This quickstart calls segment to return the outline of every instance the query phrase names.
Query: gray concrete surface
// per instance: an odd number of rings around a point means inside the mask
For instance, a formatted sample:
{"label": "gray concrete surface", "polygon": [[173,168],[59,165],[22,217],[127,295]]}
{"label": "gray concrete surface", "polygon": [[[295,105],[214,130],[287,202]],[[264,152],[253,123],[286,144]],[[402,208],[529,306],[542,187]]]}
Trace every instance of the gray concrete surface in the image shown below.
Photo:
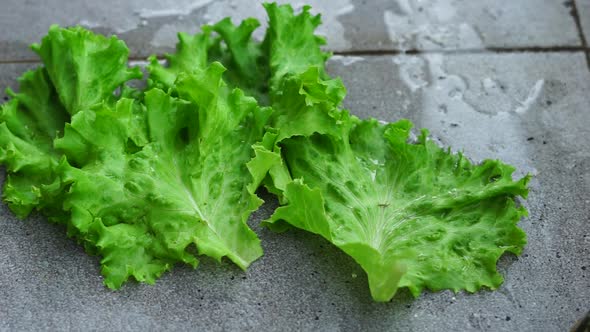
{"label": "gray concrete surface", "polygon": [[587,44],[590,44],[590,0],[574,0],[576,1],[577,9],[579,12],[580,21],[582,26],[585,38]]}
{"label": "gray concrete surface", "polygon": [[[487,38],[476,47],[452,36],[437,50],[411,55],[365,55],[362,50],[393,49],[398,41],[388,30],[387,11],[399,14],[401,8],[416,8],[405,22],[419,26],[425,22],[418,5],[421,1],[370,2],[356,1],[326,1],[319,10],[329,10],[324,32],[335,41],[329,47],[356,52],[359,56],[336,56],[329,62],[328,71],[343,78],[349,93],[344,105],[360,116],[392,121],[404,117],[431,130],[433,138],[475,159],[499,158],[518,167],[518,174],[535,174],[526,205],[531,215],[520,222],[530,239],[522,257],[504,256],[497,265],[507,280],[499,290],[475,293],[427,292],[416,300],[403,290],[388,304],[372,303],[364,273],[351,259],[320,238],[296,230],[276,235],[258,226],[259,221],[269,216],[276,204],[272,197],[249,221],[261,238],[266,254],[245,273],[226,261],[220,265],[205,258],[197,270],[179,266],[152,286],[130,283],[116,293],[103,287],[97,257],[88,257],[78,245],[65,237],[63,229],[36,216],[19,221],[0,203],[0,331],[57,330],[231,330],[292,331],[303,330],[340,331],[565,331],[590,308],[590,111],[590,74],[583,51],[566,51],[552,46],[582,45],[567,2],[522,0],[518,1],[436,1],[426,14],[454,19],[432,21],[421,38],[429,36],[431,31],[444,31],[459,18]],[[121,34],[139,56],[173,45],[171,38],[176,30],[190,30],[205,20],[229,13],[238,17],[244,5],[237,2],[212,2],[199,8],[197,1],[149,1],[141,11],[139,1],[109,7],[108,2],[77,2],[68,10],[46,1],[43,5],[11,0],[1,2],[0,26],[0,87],[15,86],[16,77],[36,63],[12,63],[35,58],[23,45],[37,40],[52,22],[73,24],[83,20],[100,30],[132,29]],[[535,53],[485,51],[490,45],[506,47],[545,46]],[[491,8],[499,23],[484,20]],[[163,46],[154,46],[154,36],[159,36]]]}
{"label": "gray concrete surface", "polygon": [[[413,1],[407,0],[379,0],[375,1],[357,0],[311,0],[307,1],[290,1],[296,5],[309,2],[316,12],[322,13],[325,25],[319,30],[328,37],[330,49],[340,51],[409,49],[476,49],[490,47],[514,48],[525,47],[576,46],[580,44],[568,1],[542,0],[488,0],[484,1],[456,0]],[[0,3],[0,61],[36,58],[27,45],[38,41],[46,32],[49,25],[55,23],[66,26],[79,24],[107,34],[116,33],[128,43],[134,57],[142,57],[171,50],[175,44],[175,36],[178,31],[196,31],[201,24],[214,22],[228,15],[238,20],[251,16],[266,21],[265,13],[260,4],[262,0],[249,1],[227,0],[159,0],[141,1],[91,0],[71,1],[66,4],[59,0],[36,1],[4,0]]]}

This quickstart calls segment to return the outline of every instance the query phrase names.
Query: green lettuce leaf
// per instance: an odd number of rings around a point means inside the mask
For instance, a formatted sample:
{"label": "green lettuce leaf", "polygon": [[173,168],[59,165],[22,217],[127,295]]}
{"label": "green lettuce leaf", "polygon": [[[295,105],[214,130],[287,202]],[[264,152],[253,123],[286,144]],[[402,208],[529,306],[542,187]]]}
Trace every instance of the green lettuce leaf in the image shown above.
{"label": "green lettuce leaf", "polygon": [[217,32],[220,36],[218,45],[219,49],[216,52],[210,51],[210,59],[219,61],[228,69],[224,75],[225,79],[230,86],[242,89],[245,93],[254,97],[263,105],[268,104],[268,82],[270,75],[268,64],[268,51],[265,44],[255,41],[252,37],[253,32],[260,26],[258,20],[251,18],[246,19],[238,26],[233,25],[230,18],[226,18],[212,26],[213,31]]}
{"label": "green lettuce leaf", "polygon": [[31,46],[41,57],[46,67],[27,72],[19,79],[20,89],[19,93],[8,90],[13,99],[2,106],[0,118],[0,162],[7,165],[8,175],[4,187],[3,196],[13,212],[21,218],[26,217],[33,209],[44,210],[51,220],[61,221],[62,216],[60,196],[63,190],[55,169],[62,154],[53,148],[53,140],[63,133],[65,123],[69,121],[70,115],[100,102],[116,100],[114,90],[131,78],[141,78],[141,72],[137,68],[130,71],[127,67],[128,50],[123,42],[114,37],[108,39],[79,27],[66,29],[53,25],[40,45]]}
{"label": "green lettuce leaf", "polygon": [[50,27],[47,37],[43,38],[42,43],[32,45],[32,49],[41,57],[50,78],[58,93],[60,101],[70,115],[107,100],[115,100],[113,92],[126,82],[132,79],[139,79],[143,76],[139,68],[130,69],[127,64],[129,51],[124,42],[113,35],[110,39],[80,27],[64,28],[54,25]]}
{"label": "green lettuce leaf", "polygon": [[199,69],[204,70],[208,63],[208,51],[212,46],[212,40],[210,37],[210,28],[207,26],[202,26],[202,32],[194,35],[190,35],[186,33],[178,33],[178,41],[175,54],[166,54],[167,66],[161,64],[156,56],[149,56],[149,63],[147,67],[149,74],[148,86],[152,87],[158,87],[162,89],[168,89],[172,88],[179,74]]}
{"label": "green lettuce leaf", "polygon": [[105,103],[98,109],[82,111],[74,116],[62,139],[56,140],[55,144],[73,163],[60,165],[65,181],[71,186],[63,206],[71,212],[70,233],[82,239],[88,249],[102,256],[102,270],[107,286],[117,288],[132,275],[136,280],[151,283],[177,261],[197,266],[196,254],[206,255],[218,260],[226,256],[243,269],[263,254],[258,237],[246,224],[247,218],[263,202],[252,191],[256,187],[246,165],[252,156],[251,145],[261,139],[270,110],[258,107],[255,100],[244,96],[240,90],[231,90],[221,79],[224,69],[220,64],[214,63],[204,71],[196,70],[191,74],[181,74],[174,87],[183,99],[173,97],[159,89],[153,89],[145,93],[144,117],[149,139],[145,144],[135,139],[142,128],[136,119],[139,115],[132,100],[121,99],[113,110]]}
{"label": "green lettuce leaf", "polygon": [[272,125],[276,129],[268,133],[264,141],[257,145],[255,162],[266,165],[268,175],[265,182],[270,191],[279,195],[281,205],[266,223],[270,228],[280,231],[287,229],[287,224],[321,235],[355,259],[367,273],[372,297],[378,301],[389,301],[400,287],[407,287],[416,297],[424,288],[474,291],[484,286],[496,289],[503,279],[496,271],[496,261],[506,251],[520,253],[526,241],[524,233],[515,225],[526,212],[515,203],[515,196],[526,197],[528,176],[516,182],[512,180],[513,167],[489,160],[478,166],[473,165],[461,155],[454,155],[429,141],[425,131],[415,145],[407,142],[411,125],[407,120],[383,126],[374,120],[361,120],[338,107],[345,95],[344,85],[337,79],[330,79],[324,71],[324,62],[328,55],[321,51],[322,39],[312,35],[320,17],[312,17],[305,8],[297,17],[289,6],[266,5],[270,20],[267,41],[270,47],[271,99],[274,110]]}
{"label": "green lettuce leaf", "polygon": [[283,200],[282,193],[287,182],[291,180],[287,167],[282,161],[280,154],[281,147],[273,144],[295,135],[307,136],[316,133],[339,135],[338,123],[342,112],[337,107],[345,97],[346,89],[339,78],[331,79],[325,72],[325,62],[331,55],[322,51],[320,47],[325,44],[325,40],[314,34],[314,30],[321,22],[320,16],[312,16],[309,12],[310,8],[306,5],[300,14],[296,15],[290,5],[279,5],[273,3],[264,5],[269,17],[269,26],[262,47],[268,52],[267,57],[271,75],[269,88],[271,104],[274,110],[270,122],[272,128],[268,130],[264,140],[255,146],[256,156],[252,162],[266,165],[266,170],[259,168],[255,177],[261,177],[266,188]]}
{"label": "green lettuce leaf", "polygon": [[8,90],[13,99],[2,106],[0,112],[0,163],[6,166],[8,174],[4,184],[3,197],[13,212],[20,218],[24,218],[35,208],[40,209],[53,206],[59,191],[57,187],[55,168],[59,164],[60,155],[53,147],[53,139],[63,132],[64,124],[69,120],[69,116],[60,103],[54,88],[44,67],[27,72],[19,79],[20,87],[19,93]]}
{"label": "green lettuce leaf", "polygon": [[224,71],[224,80],[229,86],[239,88],[248,95],[256,97],[260,104],[268,104],[268,89],[267,84],[269,77],[268,61],[266,57],[267,52],[263,44],[254,40],[251,35],[260,24],[256,19],[251,18],[244,20],[238,27],[232,23],[230,18],[226,18],[212,26],[202,26],[199,33],[192,35],[185,33],[179,33],[175,54],[165,54],[166,66],[162,65],[156,56],[151,56],[147,68],[150,74],[148,86],[166,89],[173,88],[177,78],[181,73],[190,72],[197,69],[204,69],[207,65],[217,61],[229,70]]}
{"label": "green lettuce leaf", "polygon": [[524,232],[515,225],[527,211],[515,204],[515,196],[526,197],[528,177],[513,182],[511,175],[515,169],[498,161],[487,160],[475,167],[460,154],[454,155],[428,140],[424,131],[417,144],[407,143],[411,123],[404,121],[384,126],[372,120],[358,122],[350,121],[350,130],[338,138],[329,135],[315,134],[309,137],[297,136],[281,142],[282,154],[294,180],[286,185],[284,193],[287,204],[276,211],[269,223],[285,221],[296,227],[321,235],[355,259],[367,273],[372,296],[376,301],[389,301],[399,287],[407,287],[416,296],[425,288],[436,290],[445,289],[475,291],[484,286],[494,289],[500,285],[502,278],[496,270],[496,261],[506,251],[519,254],[526,242]]}
{"label": "green lettuce leaf", "polygon": [[270,86],[271,94],[281,92],[279,87],[284,76],[290,74],[299,74],[305,72],[312,66],[317,67],[322,77],[327,79],[324,68],[325,62],[332,54],[324,52],[319,48],[327,43],[324,38],[314,35],[314,31],[321,23],[320,15],[314,16],[310,14],[311,7],[305,5],[300,15],[295,15],[293,9],[290,5],[278,5],[274,3],[264,3],[269,19],[269,24],[264,43],[268,45],[271,76]]}
{"label": "green lettuce leaf", "polygon": [[138,146],[132,141],[133,132],[137,129],[134,125],[134,101],[129,99],[120,99],[113,108],[107,104],[97,106],[91,110],[80,111],[73,116],[71,124],[66,125],[64,137],[55,141],[55,146],[67,156],[69,160],[61,162],[59,169],[62,180],[69,188],[64,200],[63,209],[69,213],[68,234],[77,238],[89,253],[101,255],[102,273],[105,277],[104,283],[111,288],[118,288],[129,276],[133,276],[136,280],[153,283],[158,276],[178,261],[196,264],[195,259],[180,252],[169,251],[150,226],[148,217],[151,207],[140,186],[133,178],[143,170],[133,162],[136,157]]}
{"label": "green lettuce leaf", "polygon": [[77,239],[89,253],[100,255],[105,284],[115,290],[130,278],[150,284],[177,262],[198,266],[198,254],[219,260],[226,256],[243,270],[263,254],[259,239],[245,222],[263,201],[254,194],[261,183],[279,198],[280,206],[265,225],[278,232],[295,226],[324,237],[356,260],[367,273],[371,294],[376,301],[389,301],[400,287],[406,287],[417,297],[423,289],[477,290],[483,287],[496,288],[503,280],[496,270],[496,261],[506,251],[519,254],[527,240],[516,224],[527,211],[516,203],[517,196],[526,197],[528,177],[512,180],[513,168],[493,159],[477,165],[432,143],[424,130],[416,143],[407,142],[412,124],[405,120],[385,125],[373,120],[361,120],[339,107],[347,92],[339,78],[331,79],[324,68],[330,54],[321,50],[326,40],[313,34],[321,20],[306,7],[297,15],[289,5],[265,4],[270,25],[262,42],[251,37],[260,22],[250,18],[235,26],[228,17],[194,35],[180,33],[176,54],[166,55],[167,65],[150,56],[147,90],[132,88],[125,83],[142,76],[139,69],[127,67],[128,49],[117,37],[106,38],[79,27],[63,29],[53,25],[40,45],[32,45],[45,65],[21,76],[19,94],[9,90],[12,99],[0,108],[0,161],[8,171],[2,197],[21,219],[37,208],[51,220],[65,224],[69,235]]}

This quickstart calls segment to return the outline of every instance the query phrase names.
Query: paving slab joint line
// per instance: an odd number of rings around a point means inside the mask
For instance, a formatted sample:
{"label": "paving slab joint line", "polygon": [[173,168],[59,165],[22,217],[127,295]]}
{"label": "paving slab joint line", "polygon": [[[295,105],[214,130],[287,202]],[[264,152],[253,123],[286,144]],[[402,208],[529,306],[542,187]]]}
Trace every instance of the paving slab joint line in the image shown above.
{"label": "paving slab joint line", "polygon": [[576,2],[577,1],[573,0],[571,2],[572,7],[571,9],[571,13],[574,19],[580,40],[582,45],[586,50],[586,60],[589,71],[590,69],[590,51],[588,48],[588,44],[587,44],[584,32],[579,15]]}
{"label": "paving slab joint line", "polygon": [[404,54],[408,55],[429,54],[471,54],[494,53],[535,53],[586,52],[590,52],[590,48],[583,46],[554,46],[550,47],[530,46],[526,46],[524,47],[491,47],[480,49],[452,49],[430,50],[408,49],[410,50],[380,50],[382,49],[369,50],[333,51],[332,53],[336,55],[347,56],[363,56],[396,55]]}
{"label": "paving slab joint line", "polygon": [[31,64],[40,63],[42,62],[38,59],[11,59],[9,60],[0,60],[0,64],[26,64],[30,63]]}
{"label": "paving slab joint line", "polygon": [[[580,46],[563,46],[543,47],[537,46],[515,47],[491,47],[480,49],[456,49],[424,50],[416,49],[402,50],[394,49],[390,50],[376,49],[355,50],[343,51],[332,51],[333,55],[348,56],[384,56],[407,55],[434,54],[466,54],[521,53],[570,53],[581,52],[585,53],[588,63],[588,67],[590,70],[590,49],[584,41],[584,45]],[[34,59],[30,58],[28,59],[0,60],[0,64],[34,64],[41,63],[40,59]],[[128,61],[147,61],[147,57],[129,56]],[[157,60],[165,60],[165,55],[156,55]]]}

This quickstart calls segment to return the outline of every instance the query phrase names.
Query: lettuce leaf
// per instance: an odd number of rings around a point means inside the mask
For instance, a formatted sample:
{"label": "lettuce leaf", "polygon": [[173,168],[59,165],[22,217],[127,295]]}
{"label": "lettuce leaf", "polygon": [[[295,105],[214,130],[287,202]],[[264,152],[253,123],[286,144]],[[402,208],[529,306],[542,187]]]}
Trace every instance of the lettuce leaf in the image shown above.
{"label": "lettuce leaf", "polygon": [[305,5],[300,14],[295,15],[293,9],[290,5],[278,5],[274,3],[264,3],[269,19],[269,27],[266,33],[265,41],[268,45],[269,51],[269,64],[271,72],[270,90],[272,94],[280,92],[279,86],[285,75],[294,74],[299,74],[306,71],[312,66],[317,67],[323,79],[327,77],[324,68],[324,64],[331,54],[322,51],[320,47],[326,44],[325,38],[314,35],[314,31],[321,23],[320,15],[312,16],[310,12],[311,7]]}
{"label": "lettuce leaf", "polygon": [[255,97],[261,105],[268,104],[268,80],[270,75],[268,67],[267,51],[262,43],[255,41],[251,35],[260,24],[256,19],[250,18],[243,21],[239,26],[235,26],[229,17],[211,26],[206,25],[201,27],[201,32],[191,35],[182,32],[178,34],[178,41],[175,54],[165,54],[166,66],[162,65],[156,56],[151,56],[147,68],[150,74],[148,86],[166,89],[174,88],[174,84],[178,76],[182,73],[204,68],[214,62],[220,62],[227,69],[224,73],[224,80],[229,86],[241,89],[248,95]]}
{"label": "lettuce leaf", "polygon": [[[183,99],[174,98],[158,88],[145,92],[145,109],[137,108],[132,99],[121,99],[113,110],[105,104],[94,110],[81,111],[73,117],[71,125],[67,125],[64,137],[55,141],[55,145],[72,161],[73,165],[61,164],[64,179],[71,187],[66,197],[65,208],[71,212],[70,232],[83,239],[89,250],[95,251],[102,256],[102,270],[107,286],[116,289],[132,275],[136,280],[151,283],[177,261],[197,266],[196,254],[207,255],[219,261],[225,255],[243,269],[263,254],[258,237],[246,224],[247,217],[263,202],[250,190],[252,179],[246,166],[251,157],[251,151],[248,147],[261,138],[270,110],[258,107],[255,100],[244,96],[240,90],[230,90],[220,78],[225,69],[217,62],[203,71],[197,70],[190,74],[181,74],[174,87]],[[143,115],[147,124],[147,142],[137,138],[142,129],[133,118]],[[196,246],[197,252],[192,251],[191,246]]]}
{"label": "lettuce leaf", "polygon": [[210,28],[204,26],[201,33],[190,35],[182,32],[178,34],[179,41],[176,46],[177,50],[175,54],[166,54],[167,66],[161,64],[156,56],[150,56],[147,68],[149,74],[148,85],[151,87],[158,87],[162,89],[168,89],[172,88],[179,74],[186,72],[191,72],[197,69],[205,69],[208,63],[208,50],[212,45],[212,41],[210,37]]}
{"label": "lettuce leaf", "polygon": [[79,26],[65,29],[53,24],[50,28],[47,36],[43,38],[42,43],[32,45],[32,49],[41,57],[50,78],[58,93],[60,101],[70,115],[104,101],[115,99],[113,92],[129,80],[142,78],[142,74],[139,68],[129,69],[127,63],[129,51],[124,42],[113,36],[109,38],[91,32]]}
{"label": "lettuce leaf", "polygon": [[13,212],[20,218],[24,218],[34,209],[52,206],[56,195],[56,178],[55,167],[59,164],[60,155],[53,147],[53,139],[62,132],[65,122],[69,120],[69,116],[59,102],[58,97],[45,69],[40,68],[27,72],[19,79],[20,87],[19,93],[8,90],[13,99],[2,106],[0,112],[0,163],[5,165],[8,173],[3,190],[3,198]]}
{"label": "lettuce leaf", "polygon": [[232,23],[230,18],[226,18],[212,26],[212,30],[219,34],[218,45],[220,49],[215,53],[210,51],[210,59],[216,59],[225,65],[228,69],[224,77],[230,86],[241,88],[245,93],[254,97],[263,105],[268,103],[268,82],[270,75],[268,64],[268,51],[265,44],[253,40],[252,35],[255,30],[261,24],[255,19],[251,18],[245,19],[238,27]]}
{"label": "lettuce leaf", "polygon": [[287,184],[283,194],[288,203],[276,211],[268,223],[285,221],[294,226],[321,235],[355,259],[367,273],[372,296],[376,301],[389,301],[399,287],[408,287],[416,297],[425,288],[436,290],[445,289],[475,291],[484,286],[494,289],[500,285],[502,278],[496,271],[496,261],[506,251],[519,254],[526,242],[524,232],[515,225],[527,211],[515,204],[514,196],[526,197],[528,177],[514,182],[511,177],[514,169],[498,161],[488,160],[475,167],[460,154],[454,155],[428,140],[424,131],[416,144],[406,143],[411,125],[407,120],[384,126],[373,120],[351,123],[350,130],[338,138],[330,135],[315,134],[307,137],[297,136],[281,142],[282,155],[294,180]]}
{"label": "lettuce leaf", "polygon": [[261,139],[272,110],[259,107],[256,100],[226,85],[222,78],[226,70],[220,63],[207,64],[207,48],[211,46],[206,33],[195,37],[181,34],[180,54],[169,58],[169,67],[151,65],[153,85],[165,88],[169,93],[157,88],[142,91],[124,86],[127,80],[140,77],[139,70],[127,68],[127,49],[122,41],[97,35],[78,27],[65,30],[53,25],[41,44],[32,47],[41,55],[45,67],[25,73],[20,80],[20,93],[9,92],[14,99],[2,106],[0,114],[0,159],[9,172],[4,191],[4,199],[18,216],[23,218],[34,209],[42,210],[50,219],[66,224],[68,235],[77,239],[89,253],[100,255],[105,285],[117,289],[130,277],[150,284],[179,261],[197,266],[197,255],[207,255],[217,260],[225,256],[244,269],[262,254],[259,238],[246,224],[248,216],[263,202],[254,193],[258,185],[246,165],[253,155],[252,145]]}
{"label": "lettuce leaf", "polygon": [[34,209],[43,210],[50,220],[61,222],[63,218],[60,203],[64,188],[60,183],[56,168],[60,161],[61,152],[54,149],[52,141],[63,133],[65,124],[70,120],[69,116],[98,103],[107,101],[113,102],[118,98],[112,93],[129,79],[141,78],[142,74],[138,68],[128,70],[127,63],[128,50],[123,42],[113,37],[108,39],[79,27],[64,29],[53,25],[41,43],[31,46],[41,57],[45,66],[25,73],[19,80],[20,92],[16,93],[9,89],[8,93],[14,98],[2,106],[0,117],[0,162],[7,166],[8,175],[4,186],[3,197],[13,212],[20,218],[24,218]]}
{"label": "lettuce leaf", "polygon": [[98,35],[79,27],[63,29],[53,25],[40,45],[33,45],[45,66],[22,75],[19,94],[9,90],[12,99],[0,108],[0,161],[9,171],[2,197],[21,219],[36,209],[67,227],[68,235],[77,239],[89,253],[100,255],[106,286],[117,290],[129,277],[150,284],[177,262],[198,266],[200,254],[219,261],[225,256],[244,270],[263,253],[258,238],[245,222],[263,201],[254,193],[261,184],[279,197],[280,206],[264,225],[279,232],[294,226],[320,235],[355,259],[367,273],[371,294],[376,301],[389,301],[401,286],[417,296],[425,289],[477,290],[482,287],[497,288],[503,280],[496,270],[496,261],[506,251],[519,254],[527,239],[517,223],[527,211],[516,202],[517,197],[526,198],[529,176],[513,181],[513,168],[494,159],[475,166],[462,155],[437,147],[424,129],[416,143],[408,142],[412,124],[406,120],[384,125],[372,119],[361,120],[340,107],[347,92],[340,79],[328,76],[324,65],[330,54],[321,49],[326,40],[313,34],[321,20],[306,7],[296,15],[290,5],[264,4],[270,23],[262,42],[251,37],[260,22],[250,18],[235,26],[228,17],[194,35],[180,33],[176,53],[166,55],[166,66],[153,55],[149,60],[147,89],[127,87],[127,81],[143,77],[139,69],[127,67],[128,50],[123,41]]}
{"label": "lettuce leaf", "polygon": [[[267,6],[271,22],[270,36],[271,86],[274,131],[269,131],[265,141],[256,146],[258,163],[266,161],[269,177],[266,182],[270,190],[280,196],[281,205],[266,223],[270,228],[281,231],[287,229],[287,224],[322,236],[355,259],[367,273],[371,295],[377,301],[389,301],[400,287],[406,287],[417,297],[424,288],[435,290],[445,289],[475,291],[484,286],[494,289],[500,285],[502,278],[496,271],[496,262],[505,251],[520,253],[526,241],[524,232],[515,225],[526,211],[515,203],[515,196],[526,197],[528,176],[516,182],[512,180],[513,167],[489,159],[476,167],[460,154],[454,155],[428,140],[426,130],[415,144],[408,143],[411,123],[405,120],[383,126],[373,119],[361,120],[338,107],[346,92],[339,80],[330,79],[323,70],[325,55],[320,49],[321,42],[312,33],[319,22],[305,10],[296,17],[288,7]],[[304,27],[295,34],[294,26]]]}

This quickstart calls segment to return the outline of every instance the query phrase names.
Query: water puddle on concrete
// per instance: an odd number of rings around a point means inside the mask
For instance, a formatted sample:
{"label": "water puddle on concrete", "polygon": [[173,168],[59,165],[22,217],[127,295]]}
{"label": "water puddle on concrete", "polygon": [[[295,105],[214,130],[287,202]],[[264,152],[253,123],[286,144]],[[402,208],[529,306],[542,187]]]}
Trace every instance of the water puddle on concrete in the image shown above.
{"label": "water puddle on concrete", "polygon": [[199,1],[192,1],[182,6],[182,3],[180,2],[181,6],[177,5],[180,3],[178,1],[174,1],[175,5],[156,9],[143,8],[133,13],[137,16],[143,19],[150,19],[160,17],[168,17],[175,16],[180,19],[184,16],[190,15],[192,12],[210,4],[214,1],[212,0],[203,0]]}
{"label": "water puddle on concrete", "polygon": [[[466,78],[460,75],[445,71],[445,56],[441,54],[426,54],[419,56],[400,55],[392,58],[393,65],[397,67],[401,80],[411,92],[419,94],[421,99],[419,125],[430,130],[434,140],[438,140],[445,146],[450,146],[457,151],[461,150],[476,163],[488,158],[498,158],[517,167],[515,176],[519,177],[529,173],[536,173],[535,169],[531,167],[526,145],[526,132],[522,127],[523,115],[535,104],[543,88],[544,81],[540,80],[535,83],[524,100],[519,100],[502,91],[499,81],[487,76],[477,82],[481,87],[479,91],[484,90],[494,93],[495,98],[502,101],[496,104],[505,105],[492,112],[488,111],[485,101],[478,103]],[[466,95],[471,95],[471,101],[467,101]]]}
{"label": "water puddle on concrete", "polygon": [[330,61],[336,61],[340,63],[345,66],[349,66],[357,62],[363,61],[364,59],[363,57],[357,56],[347,56],[337,55],[333,55],[330,59]]}
{"label": "water puddle on concrete", "polygon": [[519,114],[523,114],[527,112],[538,100],[545,83],[545,81],[541,79],[536,82],[535,84],[530,90],[525,100],[518,102],[521,104],[514,111]]}
{"label": "water puddle on concrete", "polygon": [[396,10],[388,10],[384,12],[384,19],[391,40],[395,47],[401,50],[416,49],[426,50],[431,49],[460,48],[482,48],[484,44],[481,36],[477,29],[462,20],[456,6],[452,0],[395,0]]}
{"label": "water puddle on concrete", "polygon": [[[192,0],[162,0],[155,2],[148,2],[136,0],[112,3],[113,8],[105,15],[104,10],[88,10],[90,14],[76,23],[89,28],[107,27],[114,32],[118,34],[122,34],[138,28],[138,27],[148,25],[150,20],[163,17],[173,17],[176,19],[180,19],[205,6],[210,4],[213,0],[202,0],[198,1]],[[99,16],[95,16],[91,13],[101,14]]]}

